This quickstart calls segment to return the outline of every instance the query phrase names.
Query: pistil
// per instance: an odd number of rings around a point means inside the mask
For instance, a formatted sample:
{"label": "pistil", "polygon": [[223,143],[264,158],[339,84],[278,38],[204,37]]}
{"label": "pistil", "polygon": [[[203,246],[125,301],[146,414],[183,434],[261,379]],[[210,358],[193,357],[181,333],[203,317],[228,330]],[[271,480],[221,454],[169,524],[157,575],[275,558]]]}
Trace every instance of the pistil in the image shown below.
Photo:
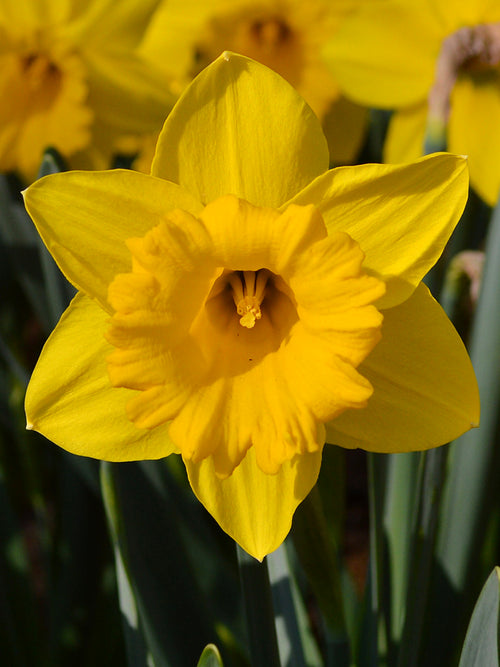
{"label": "pistil", "polygon": [[60,73],[57,67],[46,55],[40,54],[29,54],[22,59],[22,66],[27,84],[32,91],[37,91],[43,88],[48,83],[58,81]]}
{"label": "pistil", "polygon": [[240,315],[240,324],[244,327],[250,329],[254,327],[257,320],[261,320],[262,314],[260,307],[265,297],[266,287],[270,273],[264,269],[257,271],[240,271],[231,273],[229,277],[229,283],[232,289],[232,294],[238,315]]}

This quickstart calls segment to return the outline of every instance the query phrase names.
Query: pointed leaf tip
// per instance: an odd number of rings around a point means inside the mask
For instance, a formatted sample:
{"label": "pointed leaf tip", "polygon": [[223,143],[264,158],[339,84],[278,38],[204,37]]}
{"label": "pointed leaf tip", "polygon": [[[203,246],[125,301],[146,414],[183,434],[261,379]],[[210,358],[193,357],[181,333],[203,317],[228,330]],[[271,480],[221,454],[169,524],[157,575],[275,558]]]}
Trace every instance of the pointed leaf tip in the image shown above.
{"label": "pointed leaf tip", "polygon": [[196,667],[223,667],[223,663],[219,652],[217,647],[213,644],[208,644],[203,651],[199,661]]}

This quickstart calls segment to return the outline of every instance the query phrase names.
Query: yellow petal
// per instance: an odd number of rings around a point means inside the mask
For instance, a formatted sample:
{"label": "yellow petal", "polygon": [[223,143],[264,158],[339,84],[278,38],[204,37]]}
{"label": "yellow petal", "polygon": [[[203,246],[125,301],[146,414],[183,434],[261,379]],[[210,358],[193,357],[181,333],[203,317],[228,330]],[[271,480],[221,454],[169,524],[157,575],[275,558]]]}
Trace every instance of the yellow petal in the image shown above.
{"label": "yellow petal", "polygon": [[[140,53],[154,63],[160,63],[165,70],[172,74],[179,83],[186,83],[186,79],[192,76],[192,69],[196,54],[196,44],[205,24],[214,10],[214,3],[197,0],[171,0],[167,2],[162,2],[155,12],[145,32],[139,48]],[[225,49],[225,45],[220,45],[219,53]]]}
{"label": "yellow petal", "polygon": [[2,0],[2,4],[0,12],[0,22],[9,27],[9,32],[20,33],[39,28],[42,26],[53,26],[64,20],[68,16],[70,9],[70,4],[69,0],[24,0]]}
{"label": "yellow petal", "polygon": [[482,23],[496,22],[500,20],[500,8],[495,0],[475,0],[472,2],[469,0],[454,0],[453,6],[446,0],[424,0],[435,23],[440,25],[445,34],[449,34],[464,26],[476,25]]}
{"label": "yellow petal", "polygon": [[245,201],[232,196],[220,197],[206,206],[200,217],[212,238],[214,249],[214,257],[218,265],[228,269],[256,271],[264,267],[278,274],[291,270],[294,264],[313,243],[326,237],[326,228],[320,214],[313,206],[301,207],[291,206],[282,213],[274,209],[254,206]]}
{"label": "yellow petal", "polygon": [[389,125],[384,145],[384,161],[390,163],[401,163],[414,161],[421,157],[424,153],[424,144],[426,131],[427,113],[428,109],[427,102],[419,104],[396,111],[392,116]]}
{"label": "yellow petal", "polygon": [[293,513],[298,505],[307,495],[317,480],[321,462],[321,452],[299,456],[284,464],[276,475],[265,475],[256,465],[254,453],[250,450],[240,465],[230,477],[222,480],[216,476],[211,459],[207,459],[199,464],[186,463],[190,483],[194,493],[220,525],[240,546],[257,559],[261,560],[280,545],[290,530]]}
{"label": "yellow petal", "polygon": [[[318,423],[332,418],[347,408],[364,407],[372,387],[354,370],[379,340],[380,314],[372,304],[384,292],[384,283],[362,273],[363,252],[351,238],[341,232],[327,236],[323,221],[314,207],[289,206],[282,215],[272,209],[258,208],[228,195],[208,205],[200,216],[213,240],[216,264],[227,268],[214,283],[209,295],[189,330],[189,336],[198,343],[201,359],[195,365],[199,370],[199,381],[175,418],[170,411],[170,398],[166,407],[168,418],[173,418],[169,432],[185,458],[197,463],[211,454],[215,471],[221,477],[230,475],[250,446],[254,446],[257,465],[268,474],[276,473],[282,464],[297,454],[316,450],[324,444],[318,438]],[[236,308],[243,299],[243,277],[246,291],[254,295],[258,314],[247,328]],[[144,348],[157,353],[171,336],[163,325],[160,338]],[[154,401],[150,401],[154,419],[165,414]],[[145,328],[145,313],[143,309],[139,323],[141,330]],[[156,362],[150,370],[154,375],[162,364]],[[184,327],[182,314],[179,325],[181,333]],[[141,265],[148,269],[147,262],[141,259]]]}
{"label": "yellow petal", "polygon": [[345,231],[358,243],[366,256],[364,263],[365,269],[383,278],[387,287],[386,295],[377,303],[377,307],[386,308],[400,303],[407,298],[437,260],[460,217],[468,196],[468,181],[467,164],[464,158],[447,154],[439,154],[423,158],[416,163],[398,166],[373,164],[334,169],[321,176],[293,198],[292,203],[305,205],[314,201],[322,214],[329,231]]}
{"label": "yellow petal", "polygon": [[69,172],[47,176],[30,186],[24,193],[26,207],[42,238],[65,275],[77,288],[96,298],[105,309],[109,309],[107,290],[115,275],[130,270],[130,253],[125,244],[126,239],[135,236],[141,236],[162,220],[167,212],[177,207],[195,213],[202,207],[192,196],[177,185],[139,173],[125,170],[116,170],[107,172]]}
{"label": "yellow petal", "polygon": [[324,422],[334,417],[349,408],[353,409],[364,408],[372,393],[370,382],[357,372],[353,362],[365,357],[378,341],[378,331],[374,322],[368,322],[374,326],[366,331],[342,336],[340,332],[318,336],[311,335],[304,327],[297,326],[287,346],[282,354],[280,369],[289,394],[294,397],[296,406],[307,406],[317,420]]}
{"label": "yellow petal", "polygon": [[49,30],[38,42],[35,38],[27,39],[26,49],[32,50],[32,55],[28,60],[19,47],[10,47],[10,53],[2,54],[0,62],[0,97],[10,102],[0,106],[0,169],[4,171],[15,170],[29,182],[35,179],[43,152],[47,146],[54,147],[67,157],[86,147],[90,140],[90,128],[93,118],[93,113],[87,104],[88,90],[85,65],[77,55],[59,50],[52,43],[53,35]]}
{"label": "yellow petal", "polygon": [[496,204],[500,187],[500,162],[497,157],[500,153],[500,75],[491,73],[490,81],[475,80],[469,77],[458,80],[453,91],[451,102],[451,113],[449,123],[448,150],[468,155],[471,185],[491,207]]}
{"label": "yellow petal", "polygon": [[26,396],[26,411],[29,428],[40,432],[55,443],[74,454],[112,461],[125,461],[162,458],[177,450],[168,437],[168,427],[164,426],[153,430],[138,429],[126,416],[126,403],[134,394],[131,390],[111,388],[106,368],[106,358],[113,349],[104,339],[104,333],[108,325],[109,315],[90,299],[80,294],[74,299],[45,345],[30,381]]}
{"label": "yellow petal", "polygon": [[384,312],[384,321],[381,341],[360,368],[360,372],[373,384],[374,392],[365,409],[358,411],[347,411],[327,425],[327,441],[348,448],[362,448],[369,451],[393,453],[428,449],[447,443],[479,423],[479,396],[473,369],[463,344],[451,323],[422,283],[405,303]]}
{"label": "yellow petal", "polygon": [[187,89],[167,119],[160,136],[152,168],[153,175],[179,183],[203,202],[207,203],[225,194],[233,194],[257,205],[278,207],[328,167],[328,150],[319,122],[310,109],[290,85],[272,71],[249,59],[226,52],[200,74]]}
{"label": "yellow petal", "polygon": [[88,70],[89,90],[89,102],[100,122],[107,124],[116,133],[145,134],[159,131],[175,100],[168,88],[165,76],[148,64],[126,51],[108,49],[104,52],[96,51],[86,54],[85,62]]}
{"label": "yellow petal", "polygon": [[108,358],[108,370],[112,384],[142,391],[127,404],[129,418],[140,427],[153,428],[174,417],[197,386],[205,370],[205,362],[188,330],[205,300],[218,273],[210,254],[210,240],[203,225],[194,217],[179,210],[170,213],[161,224],[149,231],[144,238],[127,240],[127,244],[133,255],[133,273],[119,274],[109,286],[108,300],[115,311],[106,338],[116,349]]}
{"label": "yellow petal", "polygon": [[[209,385],[200,388],[189,397],[179,414],[173,421],[170,428],[171,437],[180,448],[185,459],[197,463],[207,456],[212,457],[214,474],[222,479],[234,473],[250,447],[255,454],[257,466],[265,473],[271,475],[278,473],[281,467],[296,455],[321,450],[324,442],[324,430],[303,395],[313,402],[303,384],[311,385],[310,378],[321,365],[314,364],[314,368],[305,367],[306,378],[299,388],[288,386],[288,381],[295,383],[296,378],[285,365],[287,358],[270,354],[258,364],[247,363],[249,370],[245,373],[221,376]],[[345,372],[341,362],[335,363],[326,356],[328,369],[336,378],[329,383],[330,389],[337,380],[334,397],[330,397],[330,403],[336,400],[343,405],[356,393],[358,401],[360,389]],[[325,362],[325,351],[322,347],[323,356],[318,353]],[[303,369],[300,358],[296,363]],[[245,361],[253,362],[253,357]]]}
{"label": "yellow petal", "polygon": [[335,165],[343,165],[355,163],[357,157],[367,133],[369,118],[367,109],[352,102],[343,96],[339,96],[334,102],[322,121],[323,130],[328,142],[331,163]]}
{"label": "yellow petal", "polygon": [[[110,45],[117,45],[129,51],[137,46],[154,11],[160,0],[121,0],[117,2],[113,0],[66,0],[71,6],[74,16],[74,24],[70,25],[69,29],[73,37],[80,42],[81,48],[91,52],[97,50],[108,49]],[[49,5],[52,0],[45,0]]]}
{"label": "yellow petal", "polygon": [[357,11],[343,21],[334,37],[325,49],[325,56],[341,89],[349,98],[363,105],[389,109],[413,104],[426,98],[433,80],[435,59],[443,35],[441,26],[436,22],[430,9],[421,2],[402,2],[398,0],[377,0],[377,2],[361,2]]}

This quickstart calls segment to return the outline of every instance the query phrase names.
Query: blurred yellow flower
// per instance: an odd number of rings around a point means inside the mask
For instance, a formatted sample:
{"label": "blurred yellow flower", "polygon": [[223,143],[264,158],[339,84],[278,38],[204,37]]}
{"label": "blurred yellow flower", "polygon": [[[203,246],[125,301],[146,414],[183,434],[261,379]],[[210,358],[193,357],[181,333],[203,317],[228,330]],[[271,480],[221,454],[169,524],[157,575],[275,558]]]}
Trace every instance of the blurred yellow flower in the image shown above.
{"label": "blurred yellow flower", "polygon": [[158,131],[172,100],[163,79],[133,53],[158,0],[115,2],[111,0],[90,0],[84,3],[73,0],[6,0],[0,4],[0,92],[2,100],[0,108],[0,171],[18,171],[28,182],[35,177],[44,151],[48,147],[56,148],[76,166],[108,166],[114,143],[123,134],[142,134]]}
{"label": "blurred yellow flower", "polygon": [[326,125],[332,160],[335,164],[353,163],[362,143],[366,126],[366,110],[342,98],[337,85],[323,59],[322,48],[335,31],[343,17],[350,13],[360,0],[311,0],[307,2],[295,0],[164,0],[150,24],[140,51],[156,64],[162,63],[180,91],[205,67],[226,49],[249,57],[273,69],[294,86]]}
{"label": "blurred yellow flower", "polygon": [[500,4],[493,0],[472,0],[468,2],[449,2],[445,0],[380,0],[362,4],[357,12],[346,19],[326,49],[325,55],[343,92],[353,100],[369,106],[396,110],[391,121],[385,149],[385,159],[389,162],[411,161],[423,153],[427,124],[430,134],[447,122],[447,146],[451,153],[468,155],[472,185],[490,206],[496,203],[500,187],[500,28]]}
{"label": "blurred yellow flower", "polygon": [[181,453],[195,494],[224,529],[257,559],[278,547],[290,529],[293,512],[317,481],[324,441],[386,453],[439,446],[478,423],[478,396],[473,371],[462,343],[446,316],[420,281],[439,256],[460,215],[467,196],[466,160],[443,153],[406,166],[369,165],[328,170],[328,153],[319,122],[297,93],[274,72],[242,56],[225,54],[194,79],[164,124],[151,175],[131,171],[69,172],[42,178],[25,191],[26,206],[50,251],[79,292],[47,342],[32,376],[26,398],[28,425],[73,453],[114,461],[150,459]]}

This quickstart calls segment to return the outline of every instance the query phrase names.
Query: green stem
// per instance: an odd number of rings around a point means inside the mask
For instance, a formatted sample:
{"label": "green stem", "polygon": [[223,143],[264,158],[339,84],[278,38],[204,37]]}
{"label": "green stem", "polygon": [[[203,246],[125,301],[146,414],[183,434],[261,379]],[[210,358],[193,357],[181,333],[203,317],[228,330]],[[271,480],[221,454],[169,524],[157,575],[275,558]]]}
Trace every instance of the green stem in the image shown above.
{"label": "green stem", "polygon": [[388,575],[390,579],[390,636],[391,642],[394,646],[399,645],[402,633],[406,608],[406,597],[410,570],[412,530],[413,518],[416,513],[416,502],[421,456],[420,452],[406,452],[389,455],[388,459],[384,514],[384,524],[386,545],[390,566]]}
{"label": "green stem", "polygon": [[279,548],[267,557],[269,576],[272,587],[272,593],[275,609],[275,624],[280,657],[283,664],[292,664],[298,667],[306,666],[297,617],[293,597],[292,584],[288,564],[283,543]]}
{"label": "green stem", "polygon": [[261,563],[249,555],[237,545],[237,552],[241,583],[242,587],[251,659],[251,664],[256,666],[260,665],[268,667],[280,667],[280,662],[275,625],[273,603],[266,559]]}
{"label": "green stem", "polygon": [[413,531],[413,542],[411,552],[405,622],[397,664],[403,667],[416,667],[419,663],[419,655],[427,604],[442,491],[445,477],[448,447],[445,446],[423,453],[423,464],[421,468],[421,478],[417,495],[418,505]]}
{"label": "green stem", "polygon": [[385,554],[386,556],[383,522],[383,515],[385,500],[385,492],[387,477],[387,456],[379,454],[367,453],[370,515],[370,529],[369,598],[368,603],[369,607],[367,627],[368,639],[365,646],[361,648],[360,658],[361,664],[373,666],[386,664],[389,646],[387,614],[388,610],[388,598],[384,586],[387,582],[384,572]]}

